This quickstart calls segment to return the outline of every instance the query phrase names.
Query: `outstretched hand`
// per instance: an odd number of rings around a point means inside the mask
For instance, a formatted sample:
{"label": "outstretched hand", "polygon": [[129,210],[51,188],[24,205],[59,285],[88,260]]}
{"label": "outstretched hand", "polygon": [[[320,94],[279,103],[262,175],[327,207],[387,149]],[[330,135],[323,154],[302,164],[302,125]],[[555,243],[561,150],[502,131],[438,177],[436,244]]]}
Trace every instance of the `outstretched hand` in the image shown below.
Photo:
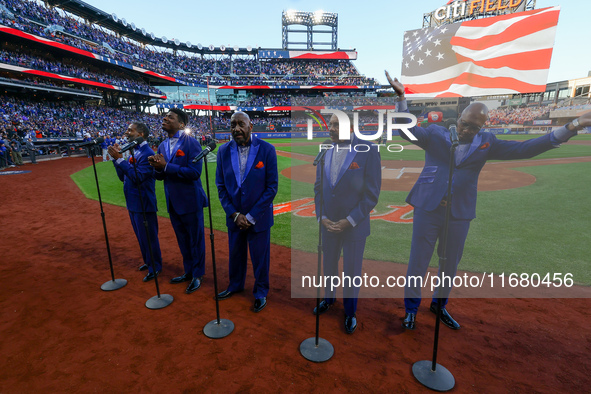
{"label": "outstretched hand", "polygon": [[404,85],[396,78],[392,79],[387,70],[385,70],[385,74],[390,85],[394,90],[397,94],[399,96],[405,95],[404,94],[405,90],[404,89]]}
{"label": "outstretched hand", "polygon": [[585,113],[578,118],[579,122],[579,125],[582,127],[591,127],[591,111]]}

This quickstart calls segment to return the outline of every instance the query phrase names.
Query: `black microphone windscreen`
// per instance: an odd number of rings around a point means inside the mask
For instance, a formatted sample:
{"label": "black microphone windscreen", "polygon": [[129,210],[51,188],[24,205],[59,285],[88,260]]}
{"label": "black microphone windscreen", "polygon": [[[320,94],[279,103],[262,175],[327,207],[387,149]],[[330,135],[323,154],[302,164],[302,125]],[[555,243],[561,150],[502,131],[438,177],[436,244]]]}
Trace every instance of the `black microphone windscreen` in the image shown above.
{"label": "black microphone windscreen", "polygon": [[216,144],[215,141],[210,141],[210,144],[209,142],[208,146],[210,149],[210,151],[212,151],[216,148]]}
{"label": "black microphone windscreen", "polygon": [[456,147],[459,145],[459,141],[457,131],[457,126],[454,124],[453,124],[449,126],[450,136],[450,140],[453,146]]}
{"label": "black microphone windscreen", "polygon": [[143,137],[139,137],[134,140],[134,143],[135,141],[137,145],[139,145],[143,143],[144,141]]}
{"label": "black microphone windscreen", "polygon": [[99,137],[95,140],[97,144],[103,143],[104,142],[104,138],[103,137]]}

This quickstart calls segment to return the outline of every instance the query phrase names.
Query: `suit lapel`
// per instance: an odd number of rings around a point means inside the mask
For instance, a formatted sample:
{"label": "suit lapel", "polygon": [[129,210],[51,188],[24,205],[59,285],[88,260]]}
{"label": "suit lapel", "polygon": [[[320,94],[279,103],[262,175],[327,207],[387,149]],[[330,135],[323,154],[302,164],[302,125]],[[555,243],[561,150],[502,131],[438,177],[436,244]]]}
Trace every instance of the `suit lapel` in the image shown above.
{"label": "suit lapel", "polygon": [[251,134],[251,144],[244,174],[244,179],[246,178],[248,174],[252,167],[258,152],[258,150],[260,146],[255,136]]}
{"label": "suit lapel", "polygon": [[240,174],[240,168],[239,163],[238,150],[236,142],[233,140],[229,142],[229,146],[231,162],[232,168],[235,176],[236,182],[236,183],[239,187],[241,185]]}
{"label": "suit lapel", "polygon": [[335,148],[328,150],[324,158],[324,178],[325,176],[324,182],[332,186],[330,182],[330,171],[332,160],[333,152]]}
{"label": "suit lapel", "polygon": [[355,150],[353,148],[353,143],[351,146],[351,151],[348,152],[336,180],[335,185],[336,186],[349,168],[356,154]]}
{"label": "suit lapel", "polygon": [[179,131],[176,135],[175,133],[175,137],[178,137],[178,139],[176,143],[172,149],[169,161],[172,161],[176,156],[177,151],[180,149],[183,142],[183,137],[187,135]]}
{"label": "suit lapel", "polygon": [[480,145],[482,140],[482,136],[479,132],[474,138],[467,153],[462,159],[459,164],[460,165],[464,163],[471,154],[473,154]]}

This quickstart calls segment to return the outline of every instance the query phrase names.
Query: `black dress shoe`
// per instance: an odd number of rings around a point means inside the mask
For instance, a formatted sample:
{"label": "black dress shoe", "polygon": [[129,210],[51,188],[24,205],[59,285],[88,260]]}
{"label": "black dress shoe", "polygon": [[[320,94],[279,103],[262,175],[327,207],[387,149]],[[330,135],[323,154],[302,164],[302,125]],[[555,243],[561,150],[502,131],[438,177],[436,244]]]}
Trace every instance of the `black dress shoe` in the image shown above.
{"label": "black dress shoe", "polygon": [[220,300],[228,299],[229,298],[234,294],[242,292],[244,290],[232,291],[231,291],[227,289],[217,294],[217,299]]}
{"label": "black dress shoe", "polygon": [[259,298],[255,299],[254,306],[254,312],[257,313],[264,309],[267,304],[266,296],[262,298]]}
{"label": "black dress shoe", "polygon": [[356,330],[357,326],[357,321],[355,316],[350,316],[346,315],[345,318],[344,324],[346,333],[351,334]]}
{"label": "black dress shoe", "polygon": [[184,274],[180,276],[172,278],[170,281],[171,284],[175,284],[184,282],[192,280],[193,278],[191,274]]}
{"label": "black dress shoe", "polygon": [[143,282],[147,282],[152,280],[157,276],[159,275],[160,271],[156,271],[156,272],[155,276],[154,273],[149,273],[143,278]]}
{"label": "black dress shoe", "polygon": [[148,265],[144,264],[140,266],[139,266],[138,270],[141,271],[149,270],[147,269],[149,268]]}
{"label": "black dress shoe", "polygon": [[403,328],[411,330],[415,330],[415,324],[416,314],[414,313],[406,313],[402,324]]}
{"label": "black dress shoe", "polygon": [[313,312],[315,316],[317,313],[321,315],[327,311],[329,310],[332,305],[333,304],[329,304],[326,300],[322,300],[319,304],[318,309],[315,307]]}
{"label": "black dress shoe", "polygon": [[[442,323],[452,329],[457,330],[461,328],[461,327],[451,316],[447,311],[446,308],[442,308],[441,312],[441,316],[440,319]],[[437,305],[436,303],[432,303],[430,307],[430,311],[436,314],[437,314]]]}
{"label": "black dress shoe", "polygon": [[185,292],[188,294],[190,294],[200,288],[203,276],[199,278],[193,278],[190,283]]}

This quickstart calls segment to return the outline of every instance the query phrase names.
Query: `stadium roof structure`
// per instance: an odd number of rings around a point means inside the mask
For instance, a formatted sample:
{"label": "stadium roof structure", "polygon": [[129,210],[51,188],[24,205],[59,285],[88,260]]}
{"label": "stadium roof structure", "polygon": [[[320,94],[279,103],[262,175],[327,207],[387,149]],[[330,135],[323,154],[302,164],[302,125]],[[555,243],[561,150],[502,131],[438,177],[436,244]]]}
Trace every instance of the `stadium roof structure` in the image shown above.
{"label": "stadium roof structure", "polygon": [[[338,14],[327,12],[320,10],[313,12],[307,12],[292,10],[282,11],[282,49],[298,49],[292,45],[305,45],[307,50],[313,50],[319,46],[328,46],[332,51],[337,50],[338,36]],[[314,40],[314,34],[330,34],[331,38],[330,42],[322,42]],[[290,41],[290,33],[293,37],[293,33],[306,33],[306,41]],[[300,30],[289,27],[293,25],[298,25],[305,26],[305,30]],[[328,26],[331,30],[318,30],[317,26]]]}

